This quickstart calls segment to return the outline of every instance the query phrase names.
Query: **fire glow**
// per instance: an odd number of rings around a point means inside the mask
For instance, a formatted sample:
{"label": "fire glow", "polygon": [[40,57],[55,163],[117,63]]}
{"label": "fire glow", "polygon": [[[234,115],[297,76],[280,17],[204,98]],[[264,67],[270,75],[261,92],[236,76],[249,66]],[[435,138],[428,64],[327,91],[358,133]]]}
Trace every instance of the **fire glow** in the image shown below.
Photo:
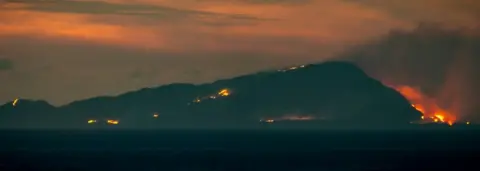
{"label": "fire glow", "polygon": [[14,108],[17,104],[19,100],[18,98],[16,99],[12,102],[12,106],[14,106]]}
{"label": "fire glow", "polygon": [[316,119],[312,116],[307,116],[291,115],[287,115],[282,117],[276,118],[260,119],[260,122],[273,123],[277,121],[308,121]]}
{"label": "fire glow", "polygon": [[391,86],[395,89],[405,97],[412,105],[416,109],[424,115],[420,118],[424,121],[422,122],[427,122],[446,123],[450,125],[453,125],[457,119],[455,115],[451,113],[437,105],[434,99],[430,98],[423,94],[418,90],[414,88],[407,86]]}

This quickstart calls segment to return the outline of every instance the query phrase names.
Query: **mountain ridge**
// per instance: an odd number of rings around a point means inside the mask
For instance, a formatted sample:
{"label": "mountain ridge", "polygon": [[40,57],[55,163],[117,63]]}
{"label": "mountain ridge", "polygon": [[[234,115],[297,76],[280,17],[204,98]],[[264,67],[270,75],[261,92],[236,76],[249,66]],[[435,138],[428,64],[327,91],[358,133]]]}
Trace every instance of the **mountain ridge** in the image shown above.
{"label": "mountain ridge", "polygon": [[[0,122],[2,126],[16,126],[19,120],[23,120],[20,125],[41,127],[45,126],[62,127],[88,127],[87,120],[94,120],[102,123],[106,120],[119,120],[120,124],[114,126],[143,127],[188,127],[192,125],[218,127],[230,125],[243,126],[258,125],[260,120],[291,121],[299,121],[306,118],[315,121],[325,120],[354,125],[398,125],[407,124],[411,121],[420,118],[420,113],[414,109],[402,95],[369,76],[355,64],[341,61],[330,61],[321,63],[297,66],[273,71],[259,72],[197,85],[184,83],[175,83],[123,93],[117,96],[101,96],[72,102],[58,107],[49,104],[34,111],[46,115],[48,122],[42,123],[38,117],[19,117],[33,115],[32,111],[20,112],[16,108],[30,108],[24,104],[27,100],[20,100],[16,107],[8,103],[0,107],[0,116],[4,122]],[[30,120],[24,118],[35,118]]]}

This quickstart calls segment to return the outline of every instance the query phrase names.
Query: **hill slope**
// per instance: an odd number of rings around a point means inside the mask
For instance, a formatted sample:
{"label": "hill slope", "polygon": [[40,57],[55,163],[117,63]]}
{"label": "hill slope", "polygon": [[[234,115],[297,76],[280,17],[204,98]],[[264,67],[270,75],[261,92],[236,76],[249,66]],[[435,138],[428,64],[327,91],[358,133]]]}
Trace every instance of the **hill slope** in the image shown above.
{"label": "hill slope", "polygon": [[[420,118],[421,114],[413,108],[403,96],[366,75],[363,71],[353,64],[344,62],[326,62],[324,63],[294,67],[282,70],[247,75],[202,85],[184,84],[173,84],[152,88],[147,88],[113,97],[99,97],[78,101],[59,107],[53,107],[44,102],[21,100],[14,106],[8,103],[0,107],[0,123],[2,127],[49,127],[74,128],[103,127],[108,119],[118,120],[120,124],[108,126],[139,128],[160,127],[173,127],[177,128],[198,127],[218,128],[227,127],[257,127],[262,124],[258,120],[280,123],[291,123],[295,120],[301,123],[312,123],[313,127],[329,123],[341,125],[374,126],[396,126],[405,125]],[[97,120],[95,123],[88,124],[86,120]]]}

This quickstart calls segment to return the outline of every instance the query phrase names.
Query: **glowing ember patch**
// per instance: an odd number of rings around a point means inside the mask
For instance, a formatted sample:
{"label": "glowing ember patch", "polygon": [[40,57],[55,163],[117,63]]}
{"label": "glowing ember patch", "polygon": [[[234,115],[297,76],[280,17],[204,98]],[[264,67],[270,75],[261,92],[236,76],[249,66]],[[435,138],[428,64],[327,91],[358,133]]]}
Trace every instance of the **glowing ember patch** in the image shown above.
{"label": "glowing ember patch", "polygon": [[88,120],[87,122],[88,124],[92,124],[97,122],[97,120]]}
{"label": "glowing ember patch", "polygon": [[275,120],[273,119],[260,119],[260,122],[271,123],[275,122]]}
{"label": "glowing ember patch", "polygon": [[470,125],[470,122],[467,121],[466,124],[469,125]]}
{"label": "glowing ember patch", "polygon": [[223,96],[229,96],[230,95],[230,91],[228,89],[225,89],[221,90],[218,94],[218,95]]}
{"label": "glowing ember patch", "polygon": [[154,113],[153,116],[154,118],[158,118],[159,115],[156,113]]}
{"label": "glowing ember patch", "polygon": [[211,100],[218,99],[220,97],[225,97],[231,95],[231,94],[230,90],[226,89],[223,89],[218,92],[212,95],[198,97],[192,101],[195,103],[199,103],[205,100]]}
{"label": "glowing ember patch", "polygon": [[107,120],[107,124],[111,124],[115,125],[119,124],[119,121],[117,120]]}
{"label": "glowing ember patch", "polygon": [[283,69],[280,69],[276,71],[283,72],[290,71],[291,70],[295,70],[301,68],[303,68],[307,65],[302,65],[298,66],[294,66]]}
{"label": "glowing ember patch", "polygon": [[275,121],[271,119],[264,121],[268,123],[273,123]]}
{"label": "glowing ember patch", "polygon": [[12,106],[16,106],[19,100],[18,98],[16,99],[12,102]]}

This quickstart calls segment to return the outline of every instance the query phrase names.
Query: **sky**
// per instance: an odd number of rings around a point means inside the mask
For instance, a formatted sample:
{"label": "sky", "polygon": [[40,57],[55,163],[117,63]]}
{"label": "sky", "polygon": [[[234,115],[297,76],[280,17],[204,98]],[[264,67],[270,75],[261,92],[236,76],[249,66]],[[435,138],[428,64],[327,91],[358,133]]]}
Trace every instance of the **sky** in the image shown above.
{"label": "sky", "polygon": [[421,22],[435,22],[450,26],[472,26],[480,21],[480,1],[469,0],[271,0],[0,0],[0,103],[5,103],[16,98],[43,99],[55,105],[62,105],[76,100],[105,95],[115,95],[138,89],[176,82],[203,83],[268,69],[327,60],[333,58],[353,46],[373,41],[385,35],[393,29],[413,29]]}

